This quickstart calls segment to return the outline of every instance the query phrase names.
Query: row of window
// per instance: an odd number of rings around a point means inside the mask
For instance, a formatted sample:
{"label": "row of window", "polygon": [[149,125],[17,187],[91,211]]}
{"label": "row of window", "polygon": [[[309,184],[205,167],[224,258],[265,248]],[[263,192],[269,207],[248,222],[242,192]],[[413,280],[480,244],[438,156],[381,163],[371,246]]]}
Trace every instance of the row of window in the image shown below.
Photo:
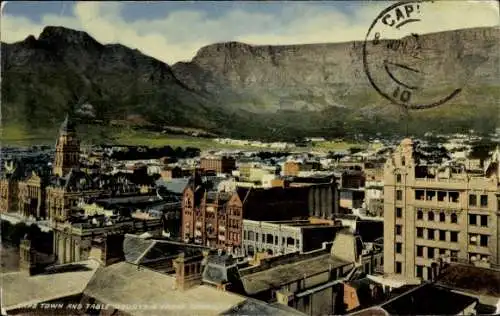
{"label": "row of window", "polygon": [[[402,218],[403,216],[403,210],[400,206],[395,208],[396,217],[398,218]],[[431,221],[435,221],[436,219],[435,215],[433,211],[428,211],[427,214],[427,220]],[[452,213],[450,216],[450,222],[455,224],[458,223],[458,217],[456,213]],[[424,213],[421,209],[417,209],[417,220],[424,220]],[[440,222],[446,222],[446,216],[445,212],[440,212],[438,216]]]}
{"label": "row of window", "polygon": [[474,206],[487,207],[488,205],[488,196],[486,195],[480,195],[479,205],[478,202],[477,195],[475,194],[470,194],[469,197],[469,206]]}
{"label": "row of window", "polygon": [[[479,225],[483,227],[487,227],[488,225],[488,215],[483,215],[469,214],[469,225],[473,225],[474,226]],[[478,218],[479,216],[479,220],[478,222]]]}
{"label": "row of window", "polygon": [[458,255],[458,251],[445,249],[443,248],[426,247],[418,245],[416,247],[416,256],[419,257],[424,258],[424,253],[426,253],[426,258],[428,259],[432,259],[436,258],[436,255],[442,256],[447,255],[448,250],[450,253],[448,254],[452,257],[457,257]]}
{"label": "row of window", "polygon": [[[430,221],[435,221],[436,219],[435,213],[432,211],[427,211],[427,220]],[[439,222],[446,222],[446,216],[445,212],[440,211],[438,215]],[[424,213],[421,209],[417,209],[417,220],[424,220]],[[457,223],[458,221],[458,217],[456,213],[452,213],[450,216],[450,222],[453,223]]]}
{"label": "row of window", "polygon": [[488,235],[474,234],[469,234],[469,244],[471,245],[484,247],[488,247],[488,243],[489,237]]}
{"label": "row of window", "polygon": [[[446,234],[447,236],[447,231],[445,230],[433,229],[428,228],[426,229],[422,227],[417,227],[416,230],[417,234],[417,238],[425,238],[428,240],[434,240],[438,239],[440,241],[447,241]],[[458,242],[458,232],[454,231],[449,231],[449,237],[450,235],[449,241],[452,242]],[[424,236],[424,230],[428,230],[426,236]]]}
{"label": "row of window", "polygon": [[[260,242],[270,244],[278,245],[278,240],[279,242],[278,236],[275,236],[271,234],[263,234],[265,233],[260,234],[261,239],[259,239],[259,233],[255,233],[252,231],[248,231],[244,230],[243,235],[244,240]],[[301,244],[300,243],[300,239],[295,239],[291,237],[282,237],[282,245],[292,246]]]}
{"label": "row of window", "polygon": [[[488,195],[479,195],[479,202],[478,199],[478,195],[474,194],[469,194],[469,206],[488,207]],[[437,191],[437,200],[443,202],[444,202],[446,197],[448,197],[448,202],[459,203],[459,192],[451,192]],[[426,200],[433,201],[435,197],[434,191],[429,192],[425,195],[423,190],[415,190],[415,200]],[[403,190],[396,190],[396,200],[400,201],[403,200]],[[397,182],[401,182],[401,176],[397,174]]]}

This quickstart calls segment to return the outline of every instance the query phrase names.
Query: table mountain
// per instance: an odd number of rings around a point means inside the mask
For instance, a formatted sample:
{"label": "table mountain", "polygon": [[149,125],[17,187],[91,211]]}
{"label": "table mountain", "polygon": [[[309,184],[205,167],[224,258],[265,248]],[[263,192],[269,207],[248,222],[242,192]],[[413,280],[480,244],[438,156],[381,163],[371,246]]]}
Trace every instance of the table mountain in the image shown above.
{"label": "table mountain", "polygon": [[[406,124],[412,133],[428,129],[455,131],[465,128],[490,129],[498,124],[498,105],[500,72],[498,49],[500,33],[498,28],[477,28],[422,35],[421,39],[425,46],[434,48],[427,65],[434,71],[426,76],[425,84],[434,94],[456,85],[464,88],[460,95],[441,107],[412,114],[409,122],[400,124],[399,109],[383,98],[371,87],[363,70],[361,42],[276,46],[255,46],[234,42],[213,44],[200,49],[192,61],[169,65],[120,44],[102,45],[86,33],[65,28],[49,26],[37,38],[30,36],[23,41],[11,44],[2,43],[2,95],[4,119],[8,122],[18,122],[31,127],[47,126],[57,124],[79,99],[92,105],[95,118],[106,121],[140,117],[151,123],[201,128],[229,136],[266,137],[280,138],[310,135],[334,136],[362,131],[366,133],[383,132],[391,133],[402,131]],[[374,52],[376,58],[382,52]]]}

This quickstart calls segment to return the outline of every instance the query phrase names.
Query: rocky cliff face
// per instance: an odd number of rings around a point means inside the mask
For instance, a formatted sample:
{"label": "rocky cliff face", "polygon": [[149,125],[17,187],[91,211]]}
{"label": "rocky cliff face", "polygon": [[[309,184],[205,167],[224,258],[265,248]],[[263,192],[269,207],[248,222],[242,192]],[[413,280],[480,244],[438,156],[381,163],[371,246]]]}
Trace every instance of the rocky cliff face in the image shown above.
{"label": "rocky cliff face", "polygon": [[[201,49],[190,63],[178,63],[173,66],[174,73],[183,82],[201,92],[219,91],[219,98],[235,101],[236,95],[240,96],[239,101],[254,106],[254,110],[274,111],[278,109],[306,109],[320,110],[327,107],[347,105],[351,107],[359,107],[364,105],[355,103],[359,99],[369,99],[371,103],[385,100],[375,97],[363,69],[362,52],[363,42],[354,42],[335,44],[320,44],[289,46],[252,46],[241,43],[232,42],[210,45]],[[486,85],[498,85],[500,80],[499,53],[500,32],[498,28],[478,28],[424,35],[420,36],[420,42],[425,51],[424,63],[426,67],[425,87],[447,86]],[[381,60],[385,58],[383,51],[371,51],[371,59]]]}
{"label": "rocky cliff face", "polygon": [[[191,62],[168,65],[122,45],[101,45],[86,33],[59,27],[46,27],[38,38],[30,36],[20,43],[2,44],[2,100],[4,119],[8,122],[21,122],[33,126],[57,124],[79,98],[93,105],[96,118],[106,121],[139,116],[153,123],[197,127],[233,136],[292,136],[317,135],[330,136],[358,131],[369,133],[401,131],[396,108],[383,98],[371,87],[363,70],[362,53],[362,42],[279,46],[254,46],[234,42],[214,44],[201,48]],[[462,87],[464,92],[442,107],[413,114],[410,124],[416,131],[423,130],[422,121],[428,129],[490,128],[497,125],[500,76],[499,52],[500,33],[498,28],[479,28],[424,35],[420,38],[425,50],[425,88],[433,93],[456,86]],[[384,51],[371,51],[373,60],[384,59]]]}

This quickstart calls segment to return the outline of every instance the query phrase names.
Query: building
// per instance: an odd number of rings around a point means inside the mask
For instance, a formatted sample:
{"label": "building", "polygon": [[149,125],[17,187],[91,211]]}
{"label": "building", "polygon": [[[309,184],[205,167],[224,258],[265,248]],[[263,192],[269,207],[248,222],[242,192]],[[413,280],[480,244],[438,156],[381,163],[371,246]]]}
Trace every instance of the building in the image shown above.
{"label": "building", "polygon": [[[53,251],[56,257],[58,263],[62,264],[87,260],[92,254],[92,248],[106,248],[105,241],[112,236],[122,236],[128,233],[152,232],[158,236],[162,229],[162,224],[161,219],[151,219],[145,220],[129,217],[113,216],[107,217],[103,215],[89,216],[87,220],[78,222],[55,222],[52,227],[54,235],[53,240],[54,240]],[[122,249],[118,246],[118,250]]]}
{"label": "building", "polygon": [[462,165],[442,165],[419,152],[415,143],[410,139],[404,139],[386,163],[384,174],[384,243],[385,273],[399,275],[408,279],[415,278],[431,279],[432,275],[432,264],[437,262],[438,258],[454,258],[468,262],[474,262],[486,265],[496,265],[500,264],[499,239],[499,182],[499,150],[484,165],[483,170],[468,170]]}
{"label": "building", "polygon": [[46,210],[46,202],[45,204],[46,193],[47,177],[42,174],[38,175],[34,170],[31,175],[23,181],[19,181],[18,202],[18,212],[25,217],[43,218],[44,219],[48,217]]}
{"label": "building", "polygon": [[183,200],[182,227],[182,235],[184,240],[192,240],[197,243],[205,245],[209,241],[211,246],[217,243],[217,247],[230,249],[235,252],[241,254],[243,231],[243,219],[249,219],[260,221],[290,220],[296,218],[308,218],[309,214],[308,205],[309,187],[284,188],[280,187],[267,189],[255,188],[237,188],[235,192],[230,193],[222,192],[213,193],[199,185],[196,189],[190,187],[185,190]]}
{"label": "building", "polygon": [[281,316],[290,315],[303,316],[303,314],[280,304],[270,304],[215,287],[211,284],[204,284],[202,274],[206,265],[206,258],[210,253],[209,249],[184,244],[139,238],[128,235],[122,241],[123,247],[118,248],[121,252],[113,264],[107,264],[100,258],[108,256],[97,253],[93,253],[88,260],[74,263],[53,265],[44,269],[34,276],[21,272],[13,272],[0,275],[2,283],[2,314],[15,315],[35,314],[40,315],[65,315],[69,314],[84,315],[116,315],[149,316],[170,314],[181,315],[221,315],[250,314],[256,311],[260,314]]}
{"label": "building", "polygon": [[316,170],[320,170],[321,166],[322,165],[318,162],[304,162],[292,161],[288,161],[284,163],[283,174],[285,176],[297,176],[302,172],[306,172]]}
{"label": "building", "polygon": [[18,180],[14,174],[6,174],[0,178],[0,213],[15,212],[18,207],[17,202],[18,204]]}
{"label": "building", "polygon": [[75,125],[71,118],[67,115],[59,130],[59,136],[57,140],[56,147],[55,159],[53,167],[53,174],[62,177],[69,173],[72,168],[79,166],[80,158],[80,143],[77,137],[76,132]]}
{"label": "building", "polygon": [[200,160],[200,168],[206,171],[213,171],[219,174],[223,173],[230,174],[234,170],[236,170],[236,161],[234,157],[222,156],[220,157],[202,157]]}
{"label": "building", "polygon": [[50,219],[53,221],[65,222],[70,216],[69,212],[71,208],[76,206],[83,199],[98,197],[107,192],[104,188],[104,186],[99,177],[94,177],[82,171],[76,169],[72,169],[63,177],[59,177],[53,178],[51,183],[46,190],[46,208]]}
{"label": "building", "polygon": [[331,175],[323,176],[325,175],[315,175],[317,176],[301,177],[294,177],[284,180],[289,187],[309,187],[308,200],[308,205],[310,213],[310,216],[318,218],[329,219],[333,219],[335,215],[339,213],[339,190],[338,190],[335,177]]}
{"label": "building", "polygon": [[278,255],[296,252],[304,253],[322,248],[324,242],[329,242],[333,240],[337,231],[342,228],[342,226],[323,223],[315,223],[308,220],[262,222],[243,219],[243,251],[246,256],[253,256],[257,252],[267,252],[271,255]]}
{"label": "building", "polygon": [[364,189],[342,188],[338,190],[340,194],[339,207],[345,209],[350,210],[355,209],[362,208],[365,200],[365,193]]}
{"label": "building", "polygon": [[339,232],[336,236],[331,249],[324,248],[302,254],[298,252],[260,259],[256,265],[249,265],[223,254],[207,256],[207,264],[203,274],[203,281],[250,297],[268,302],[273,302],[293,308],[308,315],[340,314],[339,304],[343,302],[341,287],[343,281],[350,280],[365,268],[365,264],[373,257],[381,255],[380,248],[374,252],[365,250],[360,239],[349,233]]}
{"label": "building", "polygon": [[342,172],[341,177],[341,187],[344,188],[350,188],[355,189],[364,188],[365,186],[365,175],[363,171],[361,170],[352,169],[350,170],[346,170]]}

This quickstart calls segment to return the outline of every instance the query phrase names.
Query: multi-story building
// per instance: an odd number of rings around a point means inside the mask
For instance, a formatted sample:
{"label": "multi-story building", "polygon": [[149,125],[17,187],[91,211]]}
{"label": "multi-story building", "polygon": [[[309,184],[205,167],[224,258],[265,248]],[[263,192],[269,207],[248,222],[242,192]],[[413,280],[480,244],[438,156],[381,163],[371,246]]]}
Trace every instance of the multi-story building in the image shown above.
{"label": "multi-story building", "polygon": [[53,167],[53,174],[62,177],[71,171],[72,168],[79,166],[80,156],[80,143],[76,135],[75,125],[69,116],[67,115],[60,128],[59,135],[56,145],[55,161]]}
{"label": "multi-story building", "polygon": [[19,182],[18,201],[18,210],[20,214],[26,217],[45,218],[47,217],[45,201],[46,194],[45,188],[47,184],[47,179],[46,175],[42,174],[38,174],[33,171],[31,175],[23,181]]}
{"label": "multi-story building", "polygon": [[234,170],[236,170],[236,161],[234,157],[223,156],[221,157],[202,157],[200,160],[200,168],[206,171],[213,171],[217,173],[230,173]]}
{"label": "multi-story building", "polygon": [[182,237],[186,240],[192,240],[196,243],[203,244],[209,243],[215,247],[214,243],[221,248],[225,248],[241,255],[243,232],[243,219],[250,219],[260,221],[290,220],[296,218],[308,218],[309,214],[308,203],[309,187],[296,187],[286,188],[278,187],[267,189],[238,187],[236,191],[228,194],[224,192],[216,193],[207,192],[205,188],[200,186],[195,189],[190,187],[185,189],[183,200],[182,227]]}
{"label": "multi-story building", "polygon": [[252,256],[257,252],[262,252],[266,251],[272,255],[286,254],[299,251],[298,252],[302,253],[322,248],[323,242],[331,242],[335,237],[336,232],[343,226],[317,222],[312,222],[307,220],[264,222],[243,219],[243,251],[245,255]]}
{"label": "multi-story building", "polygon": [[499,240],[499,192],[499,159],[500,153],[497,149],[492,158],[484,164],[484,170],[468,170],[464,165],[458,166],[449,165],[442,167],[422,160],[428,156],[422,156],[416,149],[411,139],[404,139],[386,163],[384,177],[384,254],[385,260],[384,271],[388,274],[398,274],[408,279],[417,278],[432,279],[432,268],[439,258],[454,258],[463,261],[480,263],[484,265],[500,264]]}
{"label": "multi-story building", "polygon": [[14,174],[5,174],[0,180],[0,213],[12,212],[16,211],[17,207],[18,193],[18,180]]}
{"label": "multi-story building", "polygon": [[300,172],[303,172],[316,170],[320,170],[321,166],[322,165],[318,162],[314,162],[310,161],[304,162],[292,161],[288,161],[284,163],[283,171],[283,175],[286,176],[298,176]]}

